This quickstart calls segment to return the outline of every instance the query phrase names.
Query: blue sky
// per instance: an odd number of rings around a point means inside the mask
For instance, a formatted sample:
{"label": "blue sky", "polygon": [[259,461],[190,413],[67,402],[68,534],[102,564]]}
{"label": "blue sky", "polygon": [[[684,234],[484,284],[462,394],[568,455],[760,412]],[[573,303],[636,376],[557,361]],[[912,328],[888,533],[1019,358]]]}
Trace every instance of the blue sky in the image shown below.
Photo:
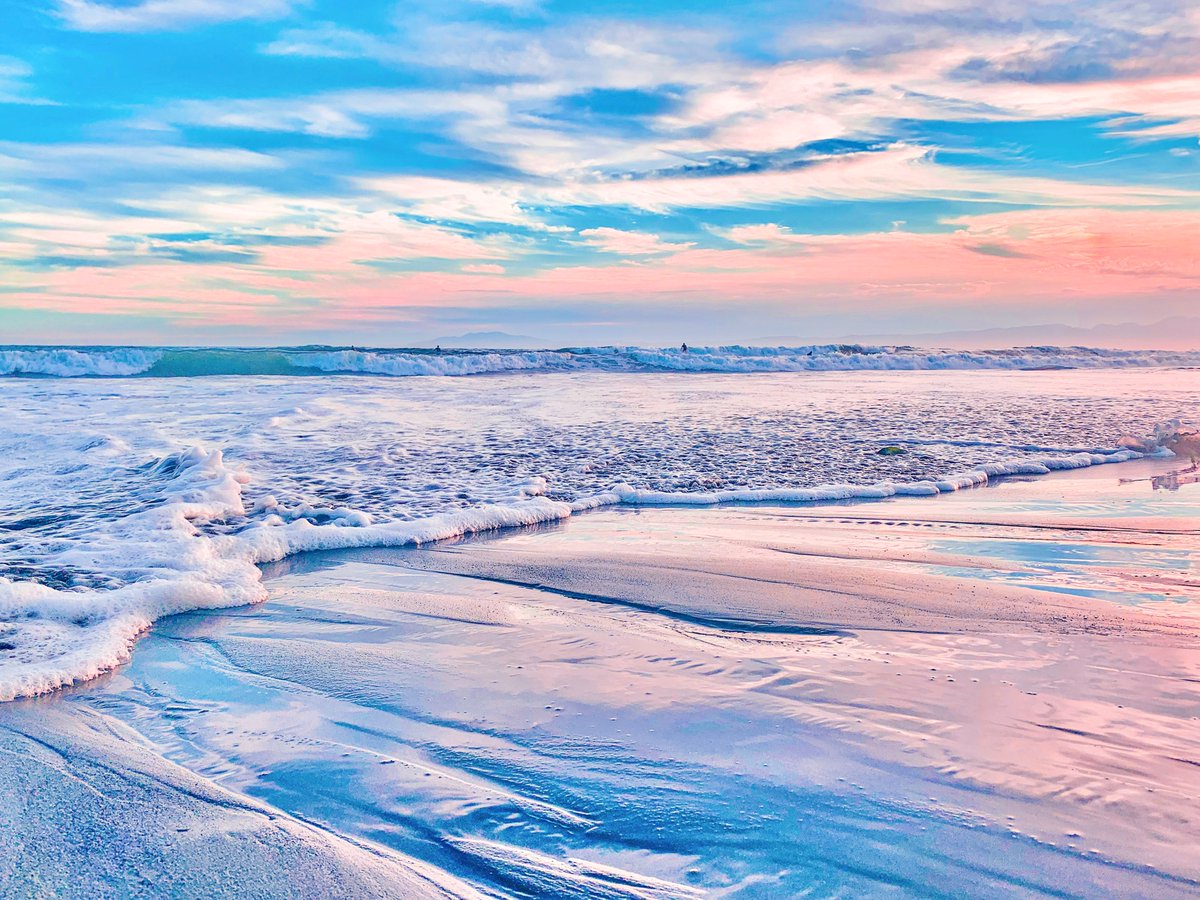
{"label": "blue sky", "polygon": [[474,330],[506,330],[568,343],[744,340],[783,335],[903,334],[1044,323],[1151,322],[1191,314],[1200,291],[1200,65],[1200,11],[1189,3],[886,2],[604,3],[468,0],[432,5],[271,0],[145,0],[126,2],[9,0],[0,50],[0,341],[266,344],[313,341],[396,344]]}

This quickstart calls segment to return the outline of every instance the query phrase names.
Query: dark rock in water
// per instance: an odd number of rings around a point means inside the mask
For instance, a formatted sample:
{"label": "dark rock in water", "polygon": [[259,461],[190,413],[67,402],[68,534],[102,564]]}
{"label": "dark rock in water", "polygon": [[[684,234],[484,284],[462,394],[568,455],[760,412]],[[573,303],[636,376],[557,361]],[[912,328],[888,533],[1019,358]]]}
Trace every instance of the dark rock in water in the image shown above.
{"label": "dark rock in water", "polygon": [[891,456],[904,454],[908,451],[903,447],[892,445],[881,447],[878,451],[879,455]]}

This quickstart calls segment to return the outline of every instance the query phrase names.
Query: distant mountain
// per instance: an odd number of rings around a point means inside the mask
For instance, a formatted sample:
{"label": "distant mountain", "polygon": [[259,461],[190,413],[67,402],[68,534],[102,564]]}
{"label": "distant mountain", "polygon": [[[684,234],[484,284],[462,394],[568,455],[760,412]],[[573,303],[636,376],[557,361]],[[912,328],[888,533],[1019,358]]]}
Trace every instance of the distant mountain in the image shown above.
{"label": "distant mountain", "polygon": [[444,336],[415,343],[415,347],[429,347],[440,346],[445,348],[488,349],[526,349],[552,347],[551,342],[532,336],[508,333],[501,331],[475,331],[457,335]]}
{"label": "distant mountain", "polygon": [[[1122,349],[1200,349],[1200,317],[1176,316],[1150,324],[1128,323],[1078,327],[1057,323],[969,330],[907,334],[894,333],[864,334],[839,337],[838,342],[873,344],[897,344],[965,349],[990,348],[1037,345],[1067,345]],[[826,342],[811,336],[766,336],[754,342],[784,345],[798,345]]]}

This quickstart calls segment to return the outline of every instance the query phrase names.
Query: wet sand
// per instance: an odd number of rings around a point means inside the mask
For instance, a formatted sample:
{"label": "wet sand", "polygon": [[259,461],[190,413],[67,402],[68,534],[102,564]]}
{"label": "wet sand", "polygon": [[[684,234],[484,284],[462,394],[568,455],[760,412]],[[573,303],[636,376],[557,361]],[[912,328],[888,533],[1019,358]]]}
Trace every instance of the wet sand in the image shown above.
{"label": "wet sand", "polygon": [[[1200,772],[1200,488],[1177,461],[1138,461],[928,498],[816,506],[608,509],[550,526],[417,549],[344,551],[300,556],[267,570],[272,601],[254,608],[179,616],[159,623],[120,672],[56,696],[0,706],[0,784],[22,803],[1,813],[0,888],[19,897],[50,885],[66,895],[149,893],[248,883],[258,896],[481,894],[632,897],[876,894],[919,895],[1190,896],[1200,889]],[[101,840],[120,855],[88,852]]]}

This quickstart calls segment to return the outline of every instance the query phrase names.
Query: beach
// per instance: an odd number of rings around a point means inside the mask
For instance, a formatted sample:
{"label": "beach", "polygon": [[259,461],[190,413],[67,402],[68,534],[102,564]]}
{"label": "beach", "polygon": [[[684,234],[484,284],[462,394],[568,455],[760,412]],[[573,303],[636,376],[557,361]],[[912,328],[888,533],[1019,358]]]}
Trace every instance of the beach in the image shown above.
{"label": "beach", "polygon": [[[0,700],[35,696],[103,674],[127,660],[141,634],[166,615],[259,603],[267,598],[260,566],[310,551],[410,545],[498,529],[549,523],[602,507],[741,502],[819,502],[941,496],[1012,475],[1036,475],[1163,456],[1200,409],[1200,368],[1145,366],[1146,355],[1044,349],[972,355],[875,348],[731,348],[657,351],[693,368],[681,372],[629,361],[642,353],[571,352],[616,368],[544,369],[446,377],[362,373],[253,374],[127,375],[20,375],[2,380],[8,429],[0,431],[0,477],[6,489],[0,519]],[[524,353],[462,353],[430,357],[512,367]],[[1036,361],[1090,359],[1093,369],[1012,368]],[[71,351],[101,369],[115,351]],[[372,367],[396,366],[410,354],[379,351]],[[262,351],[192,351],[208,362]],[[60,363],[59,350],[36,356],[44,369]]]}
{"label": "beach", "polygon": [[[1189,896],[1200,890],[1200,866],[1179,848],[1200,843],[1200,537],[1200,489],[1188,461],[1175,456],[1000,480],[966,491],[865,501],[611,507],[537,525],[412,547],[366,547],[302,553],[263,566],[264,604],[161,618],[123,666],[55,694],[0,705],[0,778],[9,797],[0,875],[7,894],[125,895],[235,882],[256,895],[689,897],[871,894]],[[119,852],[96,855],[96,840]]]}
{"label": "beach", "polygon": [[0,53],[0,900],[499,898],[506,900],[844,900],[848,898],[1200,898],[1200,2],[712,2],[177,0],[36,0],[5,4]]}

